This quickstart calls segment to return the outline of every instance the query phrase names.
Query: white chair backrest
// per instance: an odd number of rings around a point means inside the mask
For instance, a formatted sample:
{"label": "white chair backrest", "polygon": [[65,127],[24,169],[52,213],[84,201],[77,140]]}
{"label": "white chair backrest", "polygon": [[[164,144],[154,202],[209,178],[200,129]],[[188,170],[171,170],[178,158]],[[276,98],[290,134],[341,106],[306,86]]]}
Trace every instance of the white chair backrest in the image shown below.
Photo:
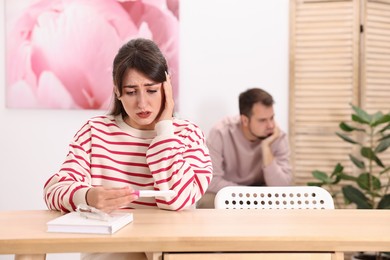
{"label": "white chair backrest", "polygon": [[334,204],[333,199],[329,192],[321,187],[313,186],[285,186],[281,187],[259,186],[230,186],[222,189],[216,194],[214,204],[216,209],[334,209]]}

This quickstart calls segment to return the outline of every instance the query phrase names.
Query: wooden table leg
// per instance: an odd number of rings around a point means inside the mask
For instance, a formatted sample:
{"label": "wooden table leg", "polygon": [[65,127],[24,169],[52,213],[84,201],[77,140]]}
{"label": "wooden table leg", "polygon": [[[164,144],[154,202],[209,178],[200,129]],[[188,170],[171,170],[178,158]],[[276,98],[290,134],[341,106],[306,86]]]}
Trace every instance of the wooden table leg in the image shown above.
{"label": "wooden table leg", "polygon": [[342,252],[336,252],[332,254],[332,260],[344,260],[344,253]]}

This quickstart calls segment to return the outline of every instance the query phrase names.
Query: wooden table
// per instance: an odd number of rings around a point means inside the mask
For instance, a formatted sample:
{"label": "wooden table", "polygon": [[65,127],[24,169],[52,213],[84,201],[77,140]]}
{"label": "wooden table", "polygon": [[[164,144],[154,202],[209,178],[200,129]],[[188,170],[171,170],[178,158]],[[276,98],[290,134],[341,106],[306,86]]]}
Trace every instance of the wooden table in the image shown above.
{"label": "wooden table", "polygon": [[[343,252],[354,251],[390,251],[390,210],[224,210],[202,209],[177,212],[157,210],[133,210],[134,216],[134,221],[113,235],[46,233],[46,222],[61,215],[57,212],[49,211],[0,211],[0,254],[16,254],[21,259],[39,259],[47,253],[92,252],[164,252],[164,259],[196,259],[200,254],[193,256],[193,252],[202,252],[209,257],[217,259],[229,259],[230,253],[238,253],[246,259],[256,259],[261,254],[263,259],[270,259],[263,256],[285,256],[286,253],[299,257],[295,259],[305,259],[305,255],[315,255],[320,259],[343,259]],[[206,254],[211,252],[225,253],[222,258],[218,258],[220,254]],[[236,254],[234,259],[238,259]]]}

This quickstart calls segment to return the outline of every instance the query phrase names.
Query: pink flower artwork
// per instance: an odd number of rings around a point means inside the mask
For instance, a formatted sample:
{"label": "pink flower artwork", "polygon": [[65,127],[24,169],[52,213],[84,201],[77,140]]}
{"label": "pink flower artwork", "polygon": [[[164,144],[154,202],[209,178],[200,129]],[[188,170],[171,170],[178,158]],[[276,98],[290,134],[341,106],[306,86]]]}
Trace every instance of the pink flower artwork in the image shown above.
{"label": "pink flower artwork", "polygon": [[6,76],[7,84],[6,91],[7,107],[12,108],[88,109],[107,109],[111,101],[113,85],[112,74],[112,63],[115,55],[120,47],[130,39],[141,37],[151,39],[157,43],[167,59],[173,84],[175,98],[178,94],[179,85],[179,0],[40,0],[36,1],[26,0],[6,0]]}

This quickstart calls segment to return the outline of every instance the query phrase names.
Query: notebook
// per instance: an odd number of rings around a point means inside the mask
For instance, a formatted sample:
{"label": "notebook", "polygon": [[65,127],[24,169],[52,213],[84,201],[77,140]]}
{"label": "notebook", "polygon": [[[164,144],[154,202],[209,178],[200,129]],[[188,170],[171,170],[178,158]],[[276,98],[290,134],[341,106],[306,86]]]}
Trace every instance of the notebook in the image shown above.
{"label": "notebook", "polygon": [[100,220],[88,218],[81,216],[79,212],[72,212],[61,216],[48,222],[47,223],[47,232],[77,233],[83,233],[106,234],[112,234],[125,226],[133,221],[133,214],[126,212],[114,212],[110,214],[110,218],[107,220]]}

